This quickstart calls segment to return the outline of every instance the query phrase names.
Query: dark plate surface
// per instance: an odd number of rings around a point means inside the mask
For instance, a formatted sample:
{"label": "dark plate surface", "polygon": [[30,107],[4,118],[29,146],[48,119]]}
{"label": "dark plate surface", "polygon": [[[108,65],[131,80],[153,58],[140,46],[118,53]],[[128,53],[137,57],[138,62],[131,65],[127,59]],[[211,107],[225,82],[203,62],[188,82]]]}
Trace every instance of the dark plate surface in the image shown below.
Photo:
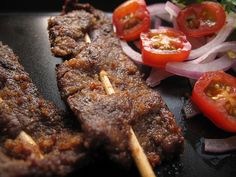
{"label": "dark plate surface", "polygon": [[[198,116],[191,120],[184,120],[181,111],[183,104],[183,98],[190,93],[190,86],[188,80],[180,77],[175,76],[164,81],[155,89],[159,90],[170,109],[175,114],[178,124],[183,128],[183,132],[185,137],[185,151],[180,157],[180,158],[168,163],[163,164],[155,170],[159,177],[163,176],[180,177],[236,177],[236,153],[230,153],[222,155],[205,154],[202,149],[202,142],[204,137],[211,138],[220,138],[230,136],[230,134],[227,134],[216,128],[203,116]],[[33,81],[45,98],[54,102],[57,106],[66,111],[69,112],[65,105],[60,98],[56,83],[55,68],[55,64],[62,62],[62,60],[51,55],[47,30],[47,19],[51,16],[58,14],[56,13],[0,13],[0,41],[10,46],[20,58],[20,61],[30,75]],[[108,161],[101,160],[100,162],[95,162],[87,167],[69,176],[91,177],[100,176],[106,177],[117,176],[138,176],[138,173],[134,166],[131,170],[125,170],[120,168]]]}

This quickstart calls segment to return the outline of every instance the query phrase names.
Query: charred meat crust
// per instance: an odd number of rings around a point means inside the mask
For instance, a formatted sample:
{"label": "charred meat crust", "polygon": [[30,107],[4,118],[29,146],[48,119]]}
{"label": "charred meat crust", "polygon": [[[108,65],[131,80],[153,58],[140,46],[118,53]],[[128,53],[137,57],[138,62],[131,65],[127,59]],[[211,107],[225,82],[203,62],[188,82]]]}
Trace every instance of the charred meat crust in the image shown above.
{"label": "charred meat crust", "polygon": [[[109,116],[112,120],[106,122],[108,126],[115,127],[115,123],[111,123],[118,120],[114,117],[110,116],[110,112],[103,112],[107,105],[112,105],[117,102],[117,116],[126,111],[123,109],[118,109],[121,97],[115,95],[119,95],[126,94],[123,99],[128,101],[129,105],[126,110],[130,115],[124,115],[121,123],[123,131],[127,131],[126,121],[132,126],[139,141],[145,151],[149,160],[153,166],[160,164],[162,160],[169,159],[182,152],[184,139],[182,135],[181,130],[176,123],[173,114],[171,113],[158,92],[148,88],[142,78],[142,75],[135,64],[123,53],[119,40],[113,32],[111,21],[106,18],[100,18],[100,20],[96,20],[86,27],[87,31],[80,31],[84,36],[87,32],[91,39],[91,43],[82,48],[69,54],[71,59],[57,66],[57,74],[58,86],[63,99],[66,100],[70,107],[75,113],[80,121],[85,132],[89,132],[90,139],[94,138],[92,142],[105,137],[99,133],[106,132],[106,126],[102,129],[98,128],[102,118],[107,119]],[[51,25],[52,21],[62,27],[70,26],[70,21],[63,24],[59,24],[62,19],[66,19],[76,14],[79,16],[80,13],[82,16],[85,10],[89,15],[80,20],[88,21],[92,16],[96,16],[97,10],[90,6],[90,11],[88,5],[82,9],[83,5],[77,4],[67,9],[63,15],[51,18],[49,21],[49,35],[61,32],[56,30]],[[116,94],[105,96],[106,94],[98,76],[101,70],[105,70],[108,75]],[[65,58],[69,55],[62,55],[53,49],[58,44],[51,41],[52,51],[55,55],[59,55]],[[114,136],[104,135],[109,138],[110,144],[105,145],[111,147],[118,146],[114,142]],[[84,98],[88,98],[92,94],[95,99],[89,99],[84,105]],[[97,116],[92,116],[92,110],[96,110]],[[93,101],[104,97],[105,101]],[[128,139],[127,135],[123,133],[123,139]],[[82,24],[78,22],[78,30]],[[74,41],[79,46],[81,41],[78,42]],[[60,44],[67,49],[67,45]],[[116,127],[112,133],[116,134]],[[128,150],[128,141],[125,146]],[[123,158],[119,158],[122,164]],[[68,29],[68,33],[73,30]],[[90,117],[93,121],[89,122]],[[99,12],[100,16],[104,16]]]}
{"label": "charred meat crust", "polygon": [[130,157],[128,149],[129,137],[130,135],[128,121],[126,118],[130,116],[130,101],[126,97],[127,95],[122,93],[114,94],[111,96],[100,94],[99,95],[95,92],[88,93],[88,92],[83,93],[83,90],[82,93],[76,94],[67,98],[71,108],[80,119],[81,125],[85,133],[86,141],[91,149],[101,149],[106,152],[109,158],[116,162],[122,162],[122,165],[129,166],[130,161]]}
{"label": "charred meat crust", "polygon": [[[51,50],[54,55],[64,57],[70,58],[76,56],[83,48],[87,46],[86,42],[84,41],[85,33],[88,33],[93,27],[102,25],[110,20],[105,14],[100,11],[95,9],[88,4],[75,4],[77,5],[64,6],[68,8],[64,8],[64,12],[67,13],[66,15],[58,16],[50,18],[48,22],[49,37],[51,45]],[[75,9],[71,12],[66,12],[71,9]]]}
{"label": "charred meat crust", "polygon": [[[67,119],[60,110],[57,109],[55,105],[45,99],[39,94],[37,89],[30,78],[28,73],[24,71],[23,66],[18,62],[18,58],[8,46],[4,45],[0,41],[0,128],[0,176],[3,177],[26,176],[63,176],[75,170],[77,166],[83,164],[87,156],[84,146],[84,138],[83,133],[79,132],[77,123],[71,119]],[[30,145],[18,139],[17,138],[20,132],[25,131],[35,141],[43,155],[43,159],[40,159],[35,156]]]}

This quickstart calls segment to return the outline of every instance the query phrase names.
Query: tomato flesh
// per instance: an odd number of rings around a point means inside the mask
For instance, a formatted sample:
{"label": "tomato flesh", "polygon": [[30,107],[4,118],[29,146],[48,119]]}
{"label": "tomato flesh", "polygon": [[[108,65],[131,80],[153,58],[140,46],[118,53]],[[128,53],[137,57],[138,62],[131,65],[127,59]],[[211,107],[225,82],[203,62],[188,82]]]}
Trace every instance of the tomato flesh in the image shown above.
{"label": "tomato flesh", "polygon": [[217,81],[212,81],[207,87],[205,90],[206,95],[211,99],[216,101],[220,101],[224,102],[224,104],[223,106],[227,113],[235,118],[236,118],[236,100],[234,97],[234,89],[229,85],[228,84]]}
{"label": "tomato flesh", "polygon": [[187,40],[185,35],[181,32],[172,28],[160,28],[158,29],[148,31],[150,32],[142,33],[140,34],[141,44],[142,56],[144,64],[154,67],[165,67],[165,65],[169,62],[180,62],[186,59],[189,55],[191,49],[191,45]]}
{"label": "tomato flesh", "polygon": [[144,0],[130,0],[126,2],[117,7],[113,13],[113,24],[114,24],[116,28],[116,32],[119,37],[127,41],[131,41],[139,38],[140,33],[146,31],[148,31],[150,27],[151,21],[150,15],[147,9],[146,4]]}
{"label": "tomato flesh", "polygon": [[213,34],[214,33],[219,31],[224,25],[226,21],[226,14],[224,9],[219,3],[213,2],[207,2],[207,1],[199,4],[195,4],[188,6],[179,12],[178,16],[177,17],[177,22],[179,29],[183,32],[188,36],[195,37],[200,37]]}
{"label": "tomato flesh", "polygon": [[221,71],[217,71],[215,72],[209,72],[203,75],[196,83],[193,90],[192,97],[193,102],[196,104],[203,113],[207,117],[218,127],[226,131],[231,132],[236,132],[236,78],[232,76]]}

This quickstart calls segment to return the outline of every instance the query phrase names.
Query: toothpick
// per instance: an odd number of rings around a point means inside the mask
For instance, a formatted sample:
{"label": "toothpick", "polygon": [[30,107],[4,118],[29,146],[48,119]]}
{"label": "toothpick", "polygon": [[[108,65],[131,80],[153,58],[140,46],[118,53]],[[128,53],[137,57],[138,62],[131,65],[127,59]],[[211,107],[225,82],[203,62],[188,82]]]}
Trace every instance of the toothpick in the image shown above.
{"label": "toothpick", "polygon": [[88,34],[89,33],[86,33],[84,38],[86,43],[91,43],[91,40]]}
{"label": "toothpick", "polygon": [[101,71],[100,74],[100,79],[102,82],[104,87],[107,94],[110,95],[114,93],[115,93],[115,92],[111,84],[106,72],[105,71]]}
{"label": "toothpick", "polygon": [[32,137],[25,132],[23,131],[21,131],[19,135],[18,135],[16,139],[20,139],[19,140],[28,144],[32,146],[35,154],[36,156],[37,154],[38,158],[43,159],[43,156],[38,146],[34,140],[33,141]]}
{"label": "toothpick", "polygon": [[[143,149],[139,143],[137,138],[131,126],[130,130],[131,136],[130,141],[130,145],[132,156],[142,177],[156,177],[150,164],[145,154]],[[115,93],[115,92],[109,79],[106,72],[102,70],[99,75],[100,75],[100,79],[102,82],[104,86],[105,90],[108,95]]]}

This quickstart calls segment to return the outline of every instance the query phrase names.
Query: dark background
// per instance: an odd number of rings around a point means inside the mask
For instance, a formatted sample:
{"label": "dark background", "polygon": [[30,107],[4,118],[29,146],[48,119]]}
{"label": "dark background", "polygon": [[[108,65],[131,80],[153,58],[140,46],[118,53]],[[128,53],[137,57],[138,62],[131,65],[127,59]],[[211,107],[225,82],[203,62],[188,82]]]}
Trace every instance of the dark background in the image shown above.
{"label": "dark background", "polygon": [[[0,0],[0,39],[4,44],[8,44],[20,58],[20,62],[23,65],[42,95],[47,99],[52,101],[60,108],[68,113],[70,113],[60,97],[57,86],[55,72],[55,65],[62,62],[62,59],[53,57],[50,51],[47,28],[47,21],[49,17],[57,15],[62,8],[63,0]],[[222,138],[232,136],[218,129],[207,119],[201,115],[189,120],[184,120],[181,110],[183,106],[183,98],[192,93],[187,79],[176,76],[165,80],[155,89],[159,91],[172,112],[174,113],[177,122],[182,128],[185,139],[184,153],[177,159],[168,163],[164,163],[155,170],[159,177],[236,177],[236,152],[217,155],[205,153],[203,149],[203,142],[204,138]],[[135,167],[130,170],[121,169],[117,165],[113,164],[109,161],[104,161],[100,160],[95,162],[67,177],[138,177],[138,172]],[[110,12],[119,4],[125,0],[81,0],[80,3],[85,2],[90,3],[97,8]],[[146,0],[148,4],[157,3],[162,1],[156,0]],[[40,12],[38,13],[27,13],[29,12]]]}
{"label": "dark background", "polygon": [[[64,0],[0,0],[0,12],[32,12],[34,11],[41,12],[60,11],[62,6],[64,2]],[[102,10],[109,11],[113,10],[116,6],[125,1],[126,0],[80,0],[78,1],[82,3],[86,2],[89,3],[93,5],[97,8]],[[160,0],[146,0],[147,4],[155,3],[156,2],[160,2]]]}

